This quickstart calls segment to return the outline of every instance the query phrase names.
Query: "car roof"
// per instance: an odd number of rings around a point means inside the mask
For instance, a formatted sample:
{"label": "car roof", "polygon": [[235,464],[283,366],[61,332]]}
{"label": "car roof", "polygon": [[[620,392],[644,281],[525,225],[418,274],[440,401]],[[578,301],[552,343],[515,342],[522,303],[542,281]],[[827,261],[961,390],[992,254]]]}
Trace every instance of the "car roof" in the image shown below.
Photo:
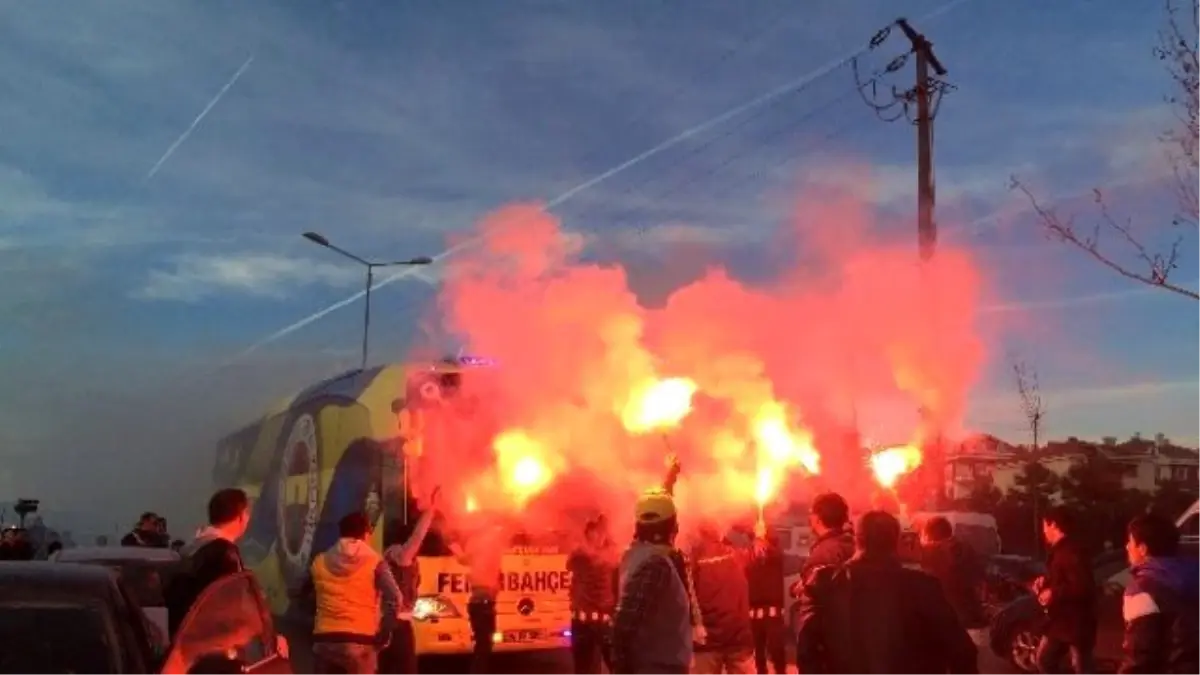
{"label": "car roof", "polygon": [[58,551],[55,558],[57,562],[137,561],[156,562],[172,562],[180,560],[178,552],[165,548],[137,547],[128,546],[106,547],[75,547]]}
{"label": "car roof", "polygon": [[65,590],[94,592],[111,588],[115,580],[111,572],[105,567],[89,565],[61,564],[43,561],[30,562],[2,561],[0,565],[0,586],[10,586],[18,585],[24,588],[52,587]]}

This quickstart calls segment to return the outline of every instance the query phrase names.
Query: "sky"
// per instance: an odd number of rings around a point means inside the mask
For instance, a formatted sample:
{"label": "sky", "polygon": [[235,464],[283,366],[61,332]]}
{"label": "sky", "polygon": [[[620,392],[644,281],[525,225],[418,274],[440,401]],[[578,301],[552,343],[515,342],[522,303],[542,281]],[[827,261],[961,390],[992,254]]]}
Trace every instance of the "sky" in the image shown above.
{"label": "sky", "polygon": [[[882,122],[856,92],[850,55],[863,74],[877,72],[906,47],[897,31],[863,54],[876,31],[903,15],[930,37],[954,87],[939,109],[934,133],[941,241],[970,249],[985,276],[987,299],[977,318],[993,352],[970,401],[969,424],[1015,442],[1027,440],[1010,369],[1014,355],[1035,367],[1048,408],[1045,437],[1165,434],[1188,445],[1197,443],[1197,309],[1195,301],[1133,284],[1045,236],[1009,182],[1015,173],[1041,198],[1086,223],[1095,217],[1090,188],[1103,186],[1113,205],[1157,243],[1171,208],[1160,136],[1173,119],[1162,99],[1171,85],[1152,51],[1163,12],[1120,0],[879,0],[741,3],[619,0],[599,4],[514,0],[505,3],[267,0],[261,2],[113,0],[106,2],[6,3],[0,7],[0,469],[0,493],[32,497],[115,528],[146,507],[191,518],[205,494],[215,439],[306,384],[357,365],[360,325],[362,271],[298,236],[312,229],[350,250],[385,258],[441,254],[452,236],[492,209],[514,200],[539,200],[629,270],[639,296],[650,305],[715,263],[748,280],[768,274],[770,233],[788,220],[798,187],[847,180],[835,167],[845,157],[871,169],[873,207],[892,216],[915,212],[914,130],[904,122]],[[436,268],[388,285],[373,296],[372,361],[402,358],[439,283]],[[1173,280],[1194,289],[1198,273],[1193,235]],[[879,80],[881,93],[910,83],[908,66]],[[705,255],[673,255],[682,246]]]}

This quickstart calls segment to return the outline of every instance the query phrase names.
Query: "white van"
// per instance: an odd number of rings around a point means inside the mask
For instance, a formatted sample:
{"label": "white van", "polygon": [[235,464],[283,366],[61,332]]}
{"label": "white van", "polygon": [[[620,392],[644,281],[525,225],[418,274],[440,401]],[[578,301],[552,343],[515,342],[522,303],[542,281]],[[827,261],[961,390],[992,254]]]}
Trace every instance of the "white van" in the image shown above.
{"label": "white van", "polygon": [[944,517],[951,525],[955,539],[970,546],[979,555],[985,558],[990,558],[1001,553],[1002,544],[995,518],[990,514],[977,512],[955,511],[945,512],[923,512],[910,515],[907,529],[918,534],[926,521],[934,517]]}

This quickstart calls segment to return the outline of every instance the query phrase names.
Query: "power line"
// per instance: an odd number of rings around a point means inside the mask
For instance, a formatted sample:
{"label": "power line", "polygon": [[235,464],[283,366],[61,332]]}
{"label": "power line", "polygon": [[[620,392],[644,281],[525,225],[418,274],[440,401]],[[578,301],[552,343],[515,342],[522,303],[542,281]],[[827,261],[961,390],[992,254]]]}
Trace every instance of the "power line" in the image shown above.
{"label": "power line", "polygon": [[[565,191],[547,202],[545,209],[556,208],[580,193],[691,138],[769,103],[846,65],[870,49],[860,48],[809,73],[779,86],[675,135],[639,154]],[[228,365],[296,331],[361,298],[365,293],[360,291],[294,322],[260,339],[227,361]],[[479,243],[480,236],[472,236],[433,256],[436,263]],[[951,0],[924,16],[923,21],[941,15],[962,4],[968,0]],[[411,270],[403,270],[381,280],[374,287],[378,288],[412,276]]]}
{"label": "power line", "polygon": [[[669,185],[664,191],[660,191],[655,201],[659,201],[702,179],[713,175],[736,159],[797,128],[802,124],[814,119],[863,88],[871,85],[879,78],[886,75],[888,71],[877,71],[866,81],[856,81],[855,87],[815,108],[795,120],[772,132],[756,146],[746,146],[723,161],[702,172]],[[676,167],[684,166],[692,158],[721,141],[732,136],[782,104],[785,98],[803,92],[815,84],[839,72],[839,67],[826,69],[817,77],[802,83],[793,90],[774,98],[721,133],[692,148],[680,158],[664,169],[663,174],[668,174]],[[612,198],[617,200],[633,194],[645,192],[646,182],[627,186]],[[591,209],[575,216],[584,219],[591,214]],[[843,67],[855,57],[843,59],[839,66]]]}

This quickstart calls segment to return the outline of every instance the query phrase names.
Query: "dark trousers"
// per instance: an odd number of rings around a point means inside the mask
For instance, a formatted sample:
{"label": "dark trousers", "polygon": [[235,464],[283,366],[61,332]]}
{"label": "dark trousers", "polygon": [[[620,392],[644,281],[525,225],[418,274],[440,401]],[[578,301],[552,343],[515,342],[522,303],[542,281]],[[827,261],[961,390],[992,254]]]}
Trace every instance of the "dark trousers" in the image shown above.
{"label": "dark trousers", "polygon": [[398,621],[393,629],[390,643],[379,655],[379,674],[414,674],[418,672],[414,629],[411,621]]}
{"label": "dark trousers", "polygon": [[491,657],[493,649],[493,641],[497,625],[494,601],[488,599],[473,599],[468,602],[468,616],[474,644],[471,673],[489,673]]}
{"label": "dark trousers", "polygon": [[607,621],[585,621],[574,618],[572,622],[571,647],[575,674],[601,674],[601,664],[605,665],[609,672],[613,672],[611,657],[611,631]]}
{"label": "dark trousers", "polygon": [[[1059,673],[1063,672],[1080,673],[1096,673],[1094,661],[1092,641],[1081,640],[1079,645],[1044,635],[1037,651],[1037,663],[1039,671],[1043,673]],[[1069,656],[1071,669],[1067,671],[1062,670],[1064,659]]]}
{"label": "dark trousers", "polygon": [[784,622],[781,616],[770,617],[756,618],[751,620],[754,643],[755,664],[757,672],[763,675],[768,673],[768,662],[773,668],[775,673],[787,673],[786,644],[786,630]]}

